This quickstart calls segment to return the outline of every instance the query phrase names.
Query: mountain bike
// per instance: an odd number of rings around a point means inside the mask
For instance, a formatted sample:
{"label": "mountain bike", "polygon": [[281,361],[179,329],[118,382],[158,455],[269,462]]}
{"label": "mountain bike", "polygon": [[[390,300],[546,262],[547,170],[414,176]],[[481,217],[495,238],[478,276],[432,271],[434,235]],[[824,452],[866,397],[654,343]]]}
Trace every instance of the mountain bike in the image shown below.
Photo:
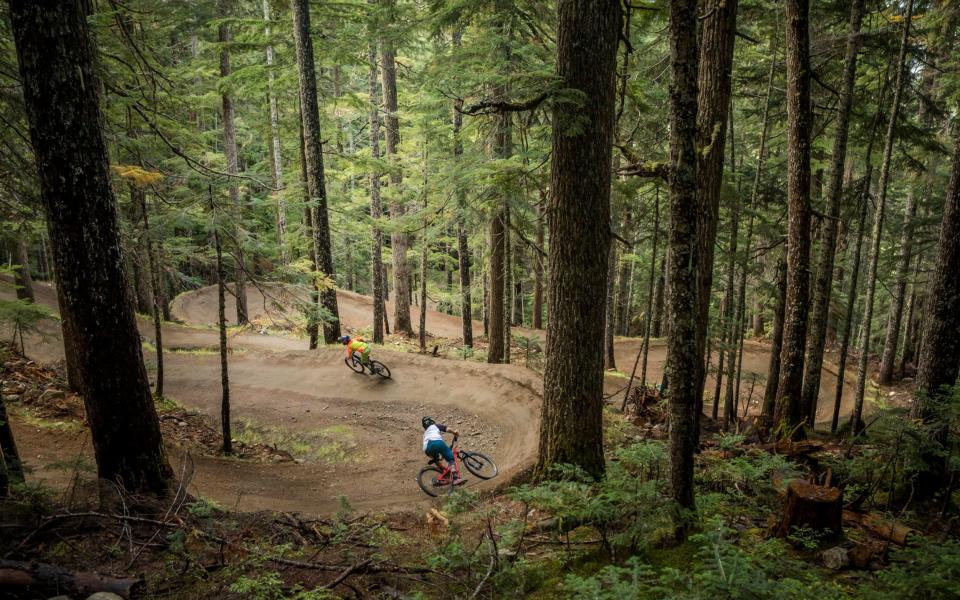
{"label": "mountain bike", "polygon": [[498,473],[498,468],[492,459],[483,453],[466,451],[461,449],[457,446],[457,439],[453,440],[452,448],[456,470],[449,464],[441,468],[439,457],[432,458],[419,472],[417,478],[418,485],[428,495],[436,497],[443,493],[450,493],[460,485],[452,485],[453,478],[462,463],[471,474],[485,480],[495,477]]}
{"label": "mountain bike", "polygon": [[365,370],[369,370],[371,375],[378,375],[385,379],[391,379],[391,373],[388,367],[381,362],[371,359],[368,365],[363,365],[361,358],[356,354],[354,354],[344,359],[345,364],[352,370],[357,373],[364,373]]}

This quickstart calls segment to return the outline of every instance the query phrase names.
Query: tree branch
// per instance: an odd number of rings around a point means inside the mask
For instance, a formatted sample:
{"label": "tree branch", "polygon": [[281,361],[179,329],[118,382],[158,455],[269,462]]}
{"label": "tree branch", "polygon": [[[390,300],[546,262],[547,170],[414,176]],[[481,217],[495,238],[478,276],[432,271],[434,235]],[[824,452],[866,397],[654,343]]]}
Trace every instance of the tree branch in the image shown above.
{"label": "tree branch", "polygon": [[462,114],[473,116],[480,115],[499,114],[513,112],[521,112],[535,109],[547,99],[548,93],[545,92],[525,102],[517,103],[493,100],[484,100],[478,103],[465,108],[457,108],[455,105],[455,109]]}

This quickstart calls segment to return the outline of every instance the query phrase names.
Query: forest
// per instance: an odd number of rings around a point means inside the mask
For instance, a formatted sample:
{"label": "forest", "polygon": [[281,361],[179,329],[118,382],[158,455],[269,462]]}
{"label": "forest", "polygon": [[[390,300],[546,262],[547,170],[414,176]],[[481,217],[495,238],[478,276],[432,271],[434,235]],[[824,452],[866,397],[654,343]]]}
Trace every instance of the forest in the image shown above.
{"label": "forest", "polygon": [[329,598],[948,599],[960,597],[960,37],[960,2],[940,0],[2,0],[0,15],[0,598],[317,600]]}

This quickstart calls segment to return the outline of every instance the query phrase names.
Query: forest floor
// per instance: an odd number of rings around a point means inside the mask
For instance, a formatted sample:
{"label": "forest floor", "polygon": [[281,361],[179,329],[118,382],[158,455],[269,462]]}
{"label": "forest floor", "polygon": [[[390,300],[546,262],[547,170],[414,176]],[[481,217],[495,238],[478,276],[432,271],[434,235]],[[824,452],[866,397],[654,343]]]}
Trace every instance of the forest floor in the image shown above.
{"label": "forest floor", "polygon": [[[541,382],[537,372],[520,365],[490,365],[458,355],[456,341],[462,327],[459,317],[428,311],[427,326],[439,357],[417,354],[407,340],[391,335],[386,346],[373,354],[392,368],[393,378],[388,381],[352,373],[343,365],[340,347],[308,352],[283,308],[283,295],[297,292],[277,286],[248,289],[250,317],[255,327],[230,330],[230,381],[235,440],[273,447],[289,454],[295,460],[279,463],[220,456],[216,451],[190,451],[195,470],[189,492],[230,508],[244,510],[274,509],[327,515],[337,510],[341,495],[363,510],[403,510],[428,504],[413,478],[424,461],[420,447],[419,417],[430,413],[462,431],[464,447],[489,453],[498,462],[502,475],[488,483],[468,482],[468,486],[486,490],[507,483],[533,462],[536,453]],[[212,427],[218,420],[221,393],[214,288],[207,287],[180,295],[171,305],[176,322],[164,323],[165,396],[189,415],[199,415]],[[37,479],[62,490],[74,475],[61,467],[81,459],[93,464],[88,432],[82,427],[58,427],[25,418],[15,412],[12,421],[25,460]],[[746,341],[742,388],[749,415],[758,412],[770,353],[765,342]],[[611,404],[619,405],[641,340],[617,338],[616,355],[620,371],[607,373],[605,388]],[[370,329],[371,298],[350,292],[337,293],[345,329],[353,333]],[[27,355],[42,363],[54,363],[64,356],[57,322],[43,324],[44,336],[27,336]],[[536,368],[545,332],[514,327],[516,334],[539,341],[513,351],[518,361]],[[664,340],[652,340],[647,380],[660,381],[665,357]],[[153,322],[141,316],[139,324],[145,343],[144,356],[152,376],[155,364]],[[56,310],[56,292],[49,284],[36,283],[38,301]],[[825,365],[822,386],[824,395],[832,395],[836,369]],[[850,412],[854,380],[848,372],[841,415]],[[186,451],[172,446],[168,452],[176,468],[183,466]],[[233,302],[228,302],[228,315],[234,315]],[[420,309],[410,308],[415,322]],[[13,293],[5,285],[0,296]]]}

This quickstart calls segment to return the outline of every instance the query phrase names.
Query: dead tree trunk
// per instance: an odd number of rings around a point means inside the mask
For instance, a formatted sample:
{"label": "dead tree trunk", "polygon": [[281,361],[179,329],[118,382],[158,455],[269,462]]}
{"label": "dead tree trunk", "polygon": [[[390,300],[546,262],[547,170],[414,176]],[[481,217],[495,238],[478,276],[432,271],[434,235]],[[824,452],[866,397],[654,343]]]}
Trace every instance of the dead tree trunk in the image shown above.
{"label": "dead tree trunk", "polygon": [[[625,247],[620,256],[617,280],[615,334],[623,336],[627,336],[630,318],[631,282],[631,268],[633,261],[626,260],[627,250]],[[623,238],[630,240],[633,234],[632,209],[628,206],[625,211],[622,233]]]}
{"label": "dead tree trunk", "polygon": [[861,353],[858,365],[858,374],[854,408],[850,420],[853,435],[858,433],[862,427],[862,418],[863,404],[868,373],[868,361],[871,344],[870,336],[872,324],[877,273],[883,227],[888,182],[893,146],[903,87],[908,76],[904,68],[909,40],[909,34],[913,8],[913,0],[907,0],[906,12],[903,22],[903,34],[896,66],[897,71],[890,116],[887,126],[882,164],[878,185],[878,196],[873,225],[870,259],[865,283],[867,287],[865,301]]}
{"label": "dead tree trunk", "polygon": [[[569,0],[558,4],[557,71],[561,87],[582,92],[583,103],[555,103],[553,109],[553,123],[568,123],[575,116],[586,125],[575,132],[554,128],[549,208],[547,212],[551,243],[549,254],[549,318],[538,460],[534,478],[549,477],[552,466],[565,463],[576,465],[598,478],[605,470],[602,438],[603,384],[602,350],[605,314],[604,297],[608,268],[611,162],[615,100],[616,53],[621,22],[620,2],[610,1]],[[580,239],[591,239],[591,246],[580,243]]]}
{"label": "dead tree trunk", "polygon": [[912,188],[908,193],[901,236],[900,252],[887,329],[879,376],[879,383],[886,386],[892,382],[903,312],[909,268],[912,257],[912,238],[913,222],[916,210],[916,204]]}
{"label": "dead tree trunk", "polygon": [[806,368],[801,396],[801,409],[812,428],[815,422],[831,296],[842,192],[843,171],[845,166],[850,114],[853,100],[861,26],[864,10],[864,0],[852,0],[849,30],[847,41],[843,76],[827,193],[826,218],[822,228],[821,246],[813,294],[810,321],[810,334],[807,341],[806,357]]}
{"label": "dead tree trunk", "polygon": [[15,277],[16,295],[18,299],[24,300],[35,301],[35,295],[33,285],[33,280],[31,274],[31,265],[27,243],[26,233],[22,227],[19,234],[11,244],[11,252],[18,267],[14,273]]}
{"label": "dead tree trunk", "polygon": [[166,494],[172,474],[166,458],[142,354],[131,297],[124,272],[116,204],[111,186],[107,149],[101,129],[103,121],[100,105],[101,80],[96,65],[96,50],[88,28],[89,2],[35,2],[31,0],[14,0],[9,3],[9,16],[18,58],[26,113],[38,169],[40,190],[58,274],[60,309],[71,342],[65,351],[76,360],[100,479],[118,483],[132,493]]}
{"label": "dead tree trunk", "polygon": [[835,539],[842,535],[843,501],[841,489],[831,487],[824,487],[813,484],[801,479],[795,479],[788,484],[786,504],[783,515],[777,530],[777,537],[787,537],[793,534],[799,529],[808,528],[824,536],[824,539]]}
{"label": "dead tree trunk", "polygon": [[154,390],[155,398],[164,398],[164,378],[163,345],[160,302],[161,293],[160,289],[160,278],[158,265],[159,261],[154,252],[152,234],[149,223],[146,199],[146,192],[142,190],[137,190],[137,194],[140,204],[144,235],[149,267],[152,292],[152,314],[153,318],[156,352],[156,380]]}

